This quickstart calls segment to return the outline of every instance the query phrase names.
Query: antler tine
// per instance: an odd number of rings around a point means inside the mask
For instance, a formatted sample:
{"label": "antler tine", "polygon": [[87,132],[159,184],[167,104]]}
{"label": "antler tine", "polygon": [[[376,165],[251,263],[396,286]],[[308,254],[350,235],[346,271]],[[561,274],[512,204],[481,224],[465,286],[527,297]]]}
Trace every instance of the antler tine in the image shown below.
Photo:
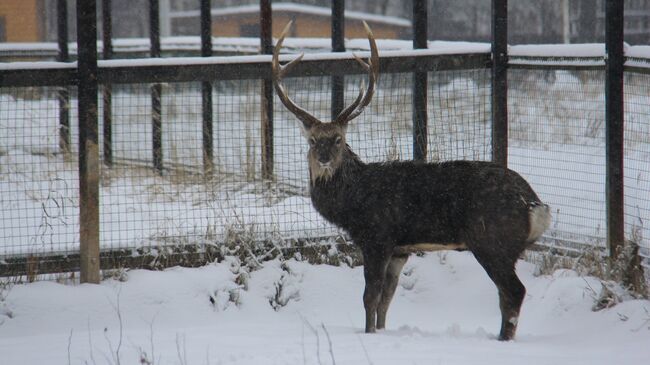
{"label": "antler tine", "polygon": [[340,113],[335,120],[335,123],[341,124],[345,124],[360,115],[368,104],[369,104],[374,94],[374,90],[379,71],[379,59],[378,52],[374,36],[370,28],[364,20],[363,25],[366,30],[370,44],[371,56],[368,62],[364,61],[354,53],[355,58],[368,74],[369,80],[368,87],[364,92],[364,85],[362,81],[359,95],[354,102]]}
{"label": "antler tine", "polygon": [[282,67],[279,63],[279,52],[282,46],[284,40],[291,27],[293,22],[289,21],[283,30],[277,42],[273,53],[272,62],[272,73],[275,89],[280,99],[287,109],[295,115],[303,124],[308,129],[321,122],[304,109],[300,107],[287,95],[286,90],[282,82],[282,78],[303,58],[304,54],[299,55],[298,57]]}

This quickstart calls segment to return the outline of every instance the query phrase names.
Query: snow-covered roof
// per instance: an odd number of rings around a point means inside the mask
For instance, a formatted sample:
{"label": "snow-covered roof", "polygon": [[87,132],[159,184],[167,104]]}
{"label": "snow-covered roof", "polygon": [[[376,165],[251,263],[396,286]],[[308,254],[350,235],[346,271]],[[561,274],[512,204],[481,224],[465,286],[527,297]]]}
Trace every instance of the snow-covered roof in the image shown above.
{"label": "snow-covered roof", "polygon": [[[411,27],[411,21],[407,19],[397,17],[380,15],[354,11],[345,11],[345,18],[348,19],[362,20],[391,25],[405,27]],[[288,3],[274,3],[272,6],[273,11],[278,11],[300,13],[310,15],[327,16],[331,16],[331,9],[329,8],[302,4]],[[259,13],[260,9],[259,5],[245,5],[211,10],[212,16],[223,16],[247,14],[255,14]],[[192,11],[186,11],[170,12],[170,18],[196,17],[200,17],[200,13],[197,9]]]}

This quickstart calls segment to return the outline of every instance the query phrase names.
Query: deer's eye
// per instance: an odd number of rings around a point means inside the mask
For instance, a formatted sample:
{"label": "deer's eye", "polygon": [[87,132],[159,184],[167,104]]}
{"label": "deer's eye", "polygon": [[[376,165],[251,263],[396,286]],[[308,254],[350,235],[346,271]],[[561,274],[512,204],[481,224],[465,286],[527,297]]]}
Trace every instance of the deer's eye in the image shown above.
{"label": "deer's eye", "polygon": [[340,145],[342,141],[342,137],[338,136],[337,136],[335,140],[335,144],[338,146]]}
{"label": "deer's eye", "polygon": [[312,146],[314,146],[316,143],[316,141],[314,137],[310,137],[312,138],[309,138],[308,143]]}

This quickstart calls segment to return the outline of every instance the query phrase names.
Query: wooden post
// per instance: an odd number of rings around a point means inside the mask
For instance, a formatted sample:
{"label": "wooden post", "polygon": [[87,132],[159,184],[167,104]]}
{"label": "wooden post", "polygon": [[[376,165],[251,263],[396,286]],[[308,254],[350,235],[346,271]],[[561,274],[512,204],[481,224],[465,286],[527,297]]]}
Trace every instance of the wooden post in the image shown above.
{"label": "wooden post", "polygon": [[[346,52],[344,39],[345,29],[345,19],[344,15],[345,9],[345,0],[332,0],[331,33],[332,52]],[[331,78],[331,114],[333,120],[344,108],[345,77],[342,75],[333,75]]]}
{"label": "wooden post", "polygon": [[97,33],[96,0],[77,0],[77,34],[78,56],[78,91],[79,147],[80,223],[80,282],[85,283],[99,283],[100,279],[99,242],[99,188],[100,170],[98,140],[98,132],[97,97],[98,93],[97,74]]}
{"label": "wooden post", "polygon": [[[428,119],[427,110],[427,98],[428,72],[414,72],[413,77],[413,90],[412,95],[413,117],[413,156],[414,160],[426,160],[427,156],[428,139],[427,124]],[[427,41],[427,11],[426,0],[414,0],[413,5],[413,49],[424,49],[428,48]]]}
{"label": "wooden post", "polygon": [[[107,167],[111,167],[113,162],[112,145],[112,87],[109,83],[102,86],[103,116],[103,150],[104,162]],[[103,59],[107,60],[113,58],[112,31],[112,21],[111,6],[112,0],[102,0],[102,11]]]}
{"label": "wooden post", "polygon": [[[268,180],[273,180],[273,108],[273,87],[271,78],[267,77],[262,80],[261,100],[262,110],[261,120],[262,120],[261,132],[262,144],[262,178]],[[272,15],[271,0],[260,0],[260,34],[261,50],[263,54],[273,54],[272,35]]]}
{"label": "wooden post", "polygon": [[[66,156],[70,151],[71,138],[70,135],[70,92],[68,86],[62,86],[58,91],[57,95],[59,106],[59,150]],[[67,6],[66,0],[57,0],[57,29],[58,51],[57,62],[69,62],[68,35]]]}
{"label": "wooden post", "polygon": [[[213,171],[213,114],[212,91],[212,83],[209,81],[202,81],[202,126],[203,148],[203,158],[204,172],[205,176],[210,176]],[[204,57],[212,57],[212,33],[211,10],[211,0],[201,0],[200,6],[201,16],[201,55]]]}
{"label": "wooden post", "polygon": [[614,0],[606,0],[606,49],[607,53],[606,70],[606,106],[605,110],[606,116],[606,199],[607,221],[607,240],[610,256],[615,258],[625,241],[624,227],[624,183],[623,179],[624,169],[624,73],[624,33],[623,29],[624,21],[624,7],[622,1]]}
{"label": "wooden post", "polygon": [[507,42],[508,38],[507,27],[507,0],[492,0],[492,108],[492,161],[501,165],[507,168],[508,162],[508,121],[507,98],[507,64],[508,60],[507,49]]}
{"label": "wooden post", "polygon": [[[163,159],[162,136],[162,118],[161,114],[162,110],[161,104],[162,84],[152,84],[151,89],[152,117],[152,140],[153,162],[154,169],[161,175],[163,171]],[[161,56],[160,35],[159,6],[159,0],[149,0],[150,41],[151,45],[150,54],[151,58],[158,58]]]}

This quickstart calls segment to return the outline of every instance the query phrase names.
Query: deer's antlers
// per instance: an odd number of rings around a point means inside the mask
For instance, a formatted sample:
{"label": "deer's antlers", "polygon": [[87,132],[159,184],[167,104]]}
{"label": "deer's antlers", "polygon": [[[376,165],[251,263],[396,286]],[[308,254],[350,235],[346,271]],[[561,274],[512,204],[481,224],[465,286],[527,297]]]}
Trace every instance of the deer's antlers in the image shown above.
{"label": "deer's antlers", "polygon": [[[361,114],[372,98],[379,73],[379,58],[376,44],[373,33],[365,21],[363,23],[366,30],[370,44],[371,56],[367,63],[355,54],[355,58],[366,71],[369,77],[369,82],[366,90],[362,81],[359,94],[353,103],[347,107],[335,118],[333,122],[342,125],[344,125]],[[320,121],[305,110],[297,105],[286,93],[286,89],[282,82],[282,78],[303,58],[304,54],[301,54],[295,59],[283,66],[279,64],[279,54],[283,41],[292,25],[292,20],[285,27],[282,32],[274,50],[272,62],[272,72],[275,89],[285,107],[295,115],[302,122],[306,129],[310,129],[313,125],[321,123]]]}

